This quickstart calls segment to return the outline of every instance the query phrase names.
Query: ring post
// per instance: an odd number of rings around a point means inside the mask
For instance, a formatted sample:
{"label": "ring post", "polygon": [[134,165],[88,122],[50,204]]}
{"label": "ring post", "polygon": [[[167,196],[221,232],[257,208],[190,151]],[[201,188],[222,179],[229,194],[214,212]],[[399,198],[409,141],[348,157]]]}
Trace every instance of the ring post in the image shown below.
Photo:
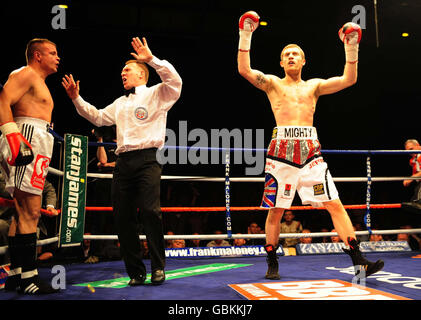
{"label": "ring post", "polygon": [[87,165],[88,143],[88,138],[85,136],[66,134],[64,140],[64,168],[61,214],[61,218],[59,231],[59,247],[76,246],[81,245],[83,240],[85,217],[87,178]]}
{"label": "ring post", "polygon": [[232,236],[231,216],[230,213],[230,181],[229,177],[230,171],[230,155],[229,150],[227,150],[225,158],[225,201],[226,221],[226,225],[228,238],[231,238]]}
{"label": "ring post", "polygon": [[366,209],[367,209],[365,217],[364,215],[364,220],[367,230],[369,231],[369,235],[373,234],[372,233],[371,226],[370,207],[371,195],[371,185],[372,181],[371,178],[371,163],[370,156],[367,156],[367,163],[366,161],[367,167],[367,185],[366,204]]}

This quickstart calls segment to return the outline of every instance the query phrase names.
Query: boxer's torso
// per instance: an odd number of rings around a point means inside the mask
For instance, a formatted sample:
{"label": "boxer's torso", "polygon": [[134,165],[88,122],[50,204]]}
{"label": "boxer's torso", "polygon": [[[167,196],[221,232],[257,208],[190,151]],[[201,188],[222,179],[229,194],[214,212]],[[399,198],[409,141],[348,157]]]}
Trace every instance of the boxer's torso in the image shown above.
{"label": "boxer's torso", "polygon": [[[22,81],[28,81],[30,87],[19,100],[12,107],[13,117],[29,117],[44,120],[51,123],[51,116],[54,105],[52,97],[44,79],[29,67],[25,67],[17,71],[24,71],[28,73],[24,76],[22,76]],[[26,70],[22,70],[25,68],[30,68]]]}
{"label": "boxer's torso", "polygon": [[270,102],[272,110],[274,114],[277,126],[313,126],[313,117],[318,97],[316,93],[319,82],[318,79],[314,79],[306,81],[302,80],[297,82],[288,82],[285,78],[281,79],[275,76],[272,76],[271,86],[266,92]]}

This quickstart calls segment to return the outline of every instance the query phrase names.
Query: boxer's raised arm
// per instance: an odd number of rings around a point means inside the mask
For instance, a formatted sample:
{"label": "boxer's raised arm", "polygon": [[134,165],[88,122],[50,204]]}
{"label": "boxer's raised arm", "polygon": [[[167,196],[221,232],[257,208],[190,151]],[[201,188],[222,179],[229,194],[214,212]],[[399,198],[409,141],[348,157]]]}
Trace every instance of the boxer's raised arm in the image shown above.
{"label": "boxer's raised arm", "polygon": [[334,77],[320,81],[317,91],[318,95],[322,95],[331,94],[339,91],[351,86],[357,82],[357,77],[358,49],[362,34],[361,28],[357,24],[351,23],[346,23],[339,31],[339,37],[344,43],[346,62],[343,74],[342,76]]}
{"label": "boxer's raised arm", "polygon": [[253,11],[248,11],[240,17],[239,24],[239,36],[240,34],[238,53],[238,70],[241,76],[243,77],[256,87],[262,90],[266,91],[270,83],[270,77],[257,70],[251,69],[250,62],[250,56],[249,52],[250,50],[252,33],[255,31],[259,24],[259,17],[257,13]]}

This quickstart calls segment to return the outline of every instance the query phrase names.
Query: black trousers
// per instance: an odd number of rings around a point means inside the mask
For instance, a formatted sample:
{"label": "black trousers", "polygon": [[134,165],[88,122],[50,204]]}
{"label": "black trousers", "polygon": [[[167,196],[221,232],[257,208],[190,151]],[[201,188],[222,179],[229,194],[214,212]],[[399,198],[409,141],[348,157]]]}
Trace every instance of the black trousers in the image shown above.
{"label": "black trousers", "polygon": [[162,167],[156,160],[156,148],[146,149],[126,152],[119,154],[114,171],[112,187],[113,208],[116,225],[116,230],[119,238],[121,255],[125,264],[127,273],[131,279],[140,275],[146,275],[146,269],[142,259],[142,253],[141,244],[139,238],[139,225],[140,223],[146,236],[151,262],[151,270],[164,269],[165,265],[165,248],[163,232],[162,214],[160,207],[160,182]]}

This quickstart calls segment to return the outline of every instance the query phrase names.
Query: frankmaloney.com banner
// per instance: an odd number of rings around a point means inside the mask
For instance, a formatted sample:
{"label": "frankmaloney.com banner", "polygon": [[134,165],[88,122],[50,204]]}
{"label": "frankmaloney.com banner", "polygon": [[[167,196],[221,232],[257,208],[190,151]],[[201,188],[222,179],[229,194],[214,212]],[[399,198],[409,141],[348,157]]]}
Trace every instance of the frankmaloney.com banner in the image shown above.
{"label": "frankmaloney.com banner", "polygon": [[[240,246],[218,247],[205,247],[189,248],[191,247],[183,248],[173,248],[165,250],[165,254],[167,258],[181,258],[204,257],[228,257],[251,256],[267,256],[266,252],[263,246],[259,245],[253,246]],[[281,246],[277,249],[277,254],[281,255],[285,254]]]}
{"label": "frankmaloney.com banner", "polygon": [[84,222],[86,201],[87,169],[88,138],[84,136],[66,134],[64,138],[64,172],[63,181],[62,204],[62,210],[60,226],[59,243],[59,247],[74,246],[80,245],[83,240],[84,228]]}

